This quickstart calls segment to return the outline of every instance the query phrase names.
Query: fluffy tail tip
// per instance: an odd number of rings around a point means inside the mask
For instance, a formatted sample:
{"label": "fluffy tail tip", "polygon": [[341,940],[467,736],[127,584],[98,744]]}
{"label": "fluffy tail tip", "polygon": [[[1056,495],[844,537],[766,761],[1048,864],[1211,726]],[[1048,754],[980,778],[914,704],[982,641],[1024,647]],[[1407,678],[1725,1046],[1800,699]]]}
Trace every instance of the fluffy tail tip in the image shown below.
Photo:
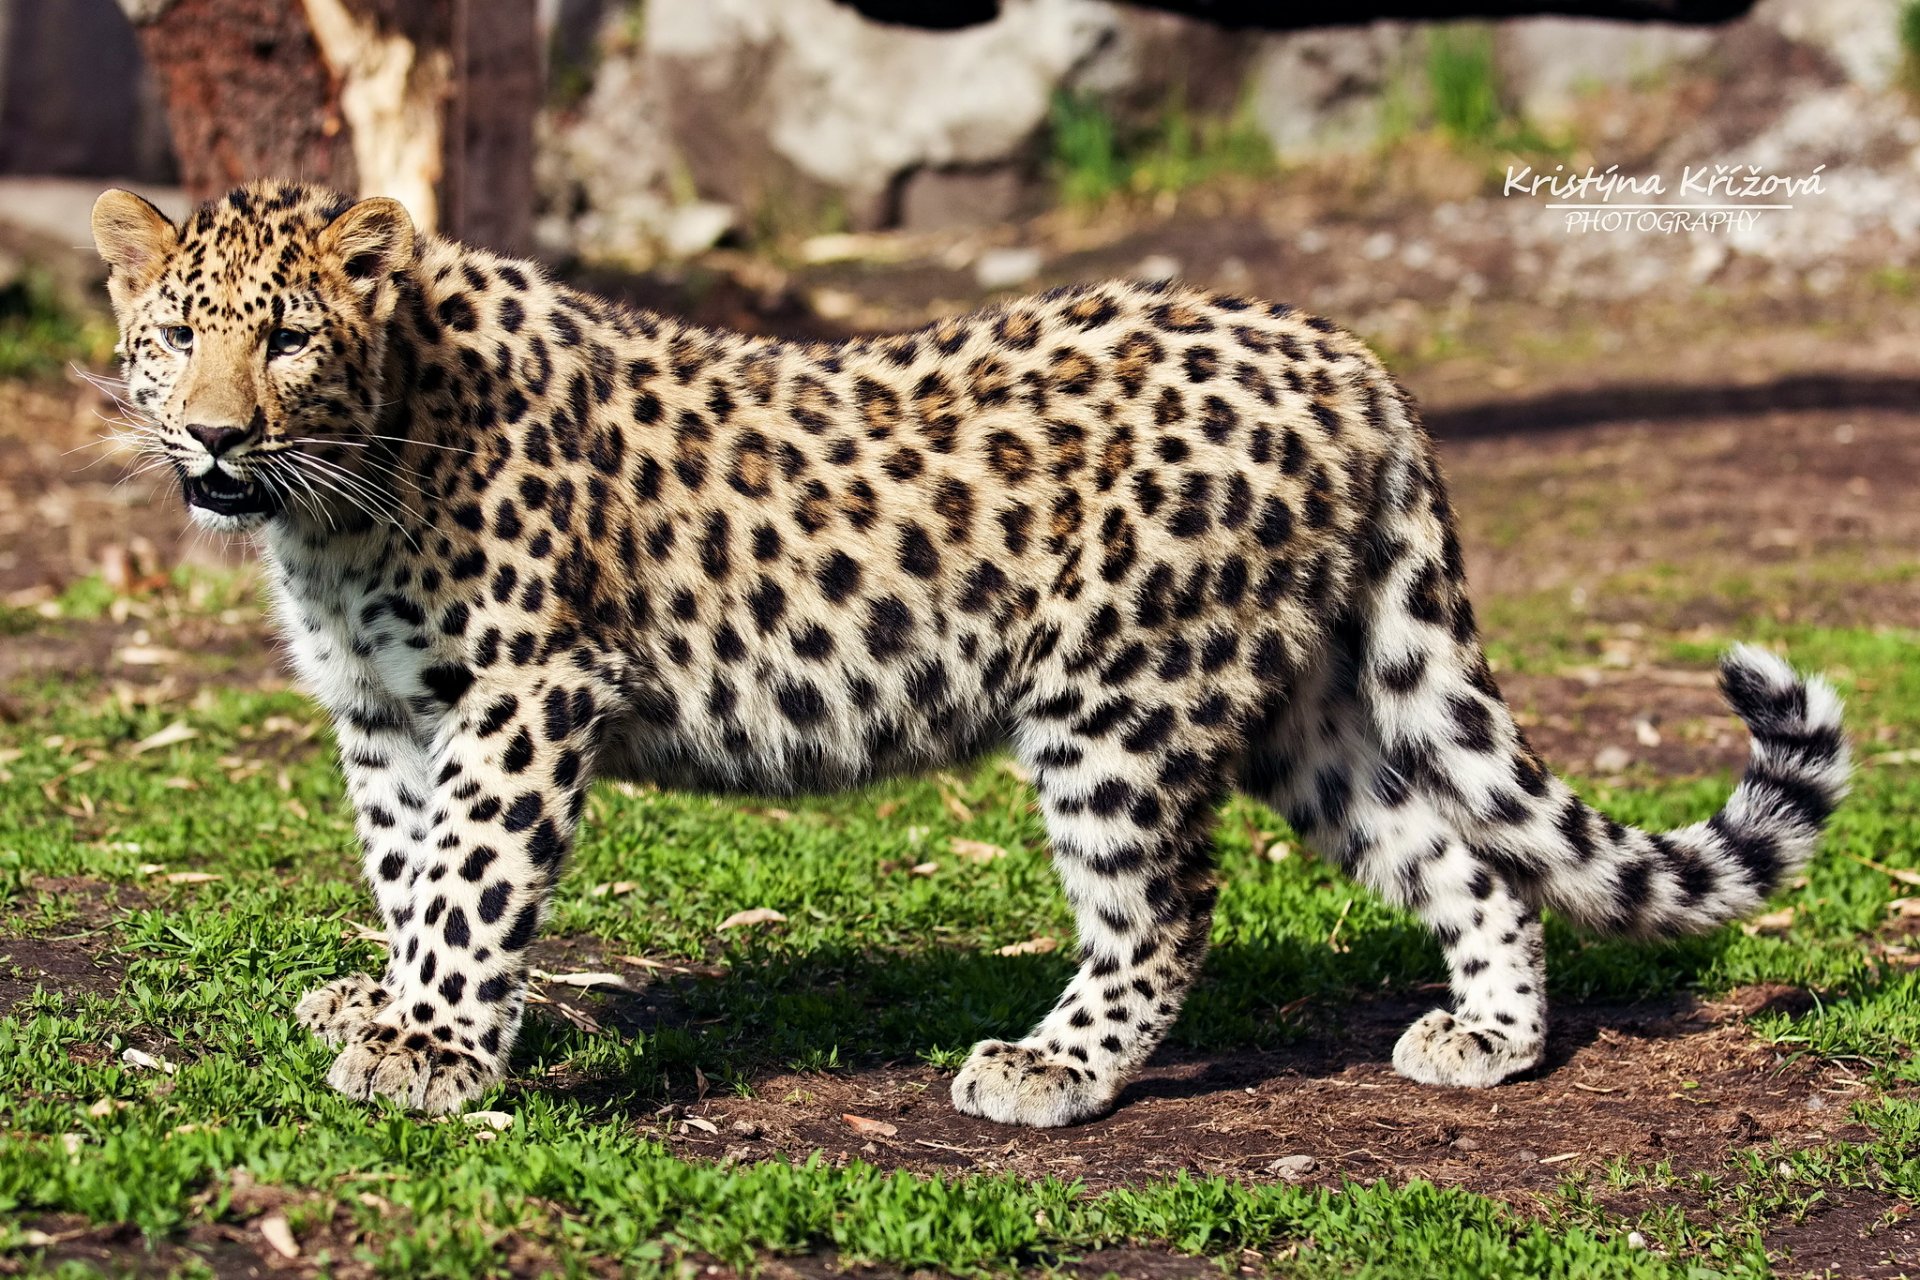
{"label": "fluffy tail tip", "polygon": [[1848,791],[1851,778],[1850,753],[1842,725],[1843,702],[1834,687],[1820,675],[1800,675],[1778,655],[1744,643],[1729,650],[1721,661],[1721,682],[1726,698],[1753,735],[1753,757],[1743,788],[1750,807],[1756,800],[1777,819],[1801,823],[1807,838],[1815,834]]}
{"label": "fluffy tail tip", "polygon": [[1780,656],[1754,645],[1741,643],[1730,648],[1721,659],[1721,685],[1729,703],[1755,736],[1764,740],[1792,740],[1813,735],[1823,740],[1804,744],[1826,748],[1822,755],[1845,754],[1845,740],[1840,734],[1843,705],[1838,693],[1824,677],[1816,675],[1801,676]]}

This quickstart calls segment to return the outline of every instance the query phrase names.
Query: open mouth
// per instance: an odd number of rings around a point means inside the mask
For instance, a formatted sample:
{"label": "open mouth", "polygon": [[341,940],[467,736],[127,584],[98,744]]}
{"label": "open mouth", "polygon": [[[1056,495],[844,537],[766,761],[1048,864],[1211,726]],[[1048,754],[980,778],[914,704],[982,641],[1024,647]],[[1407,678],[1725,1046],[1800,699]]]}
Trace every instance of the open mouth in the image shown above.
{"label": "open mouth", "polygon": [[260,484],[237,479],[216,465],[203,475],[183,477],[184,496],[189,505],[222,515],[233,516],[271,515],[277,509],[271,492]]}

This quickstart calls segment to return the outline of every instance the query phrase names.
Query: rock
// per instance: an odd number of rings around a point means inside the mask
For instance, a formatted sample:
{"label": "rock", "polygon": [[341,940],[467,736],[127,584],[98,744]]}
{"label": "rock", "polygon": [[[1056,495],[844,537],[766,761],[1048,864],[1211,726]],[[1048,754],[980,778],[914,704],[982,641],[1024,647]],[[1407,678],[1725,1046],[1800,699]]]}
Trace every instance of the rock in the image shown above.
{"label": "rock", "polygon": [[1181,275],[1181,264],[1177,259],[1165,254],[1151,254],[1141,259],[1132,270],[1133,277],[1143,281],[1154,282],[1172,281]]}
{"label": "rock", "polygon": [[916,169],[999,164],[1018,152],[1045,122],[1053,94],[1071,73],[1115,37],[1121,19],[1115,7],[1100,0],[1007,0],[993,21],[954,31],[935,32],[870,22],[851,7],[828,0],[711,0],[705,3],[649,6],[641,59],[668,98],[668,119],[702,193],[739,202],[752,196],[723,158],[691,145],[703,127],[693,117],[727,117],[731,132],[752,154],[772,154],[801,177],[842,194],[856,225],[870,220],[898,176]]}
{"label": "rock", "polygon": [[1496,62],[1513,107],[1524,117],[1543,122],[1564,121],[1577,113],[1580,99],[1599,87],[1631,86],[1705,54],[1717,38],[1714,29],[1655,23],[1630,23],[1589,18],[1548,16],[1509,21],[1498,26],[1495,41]]}
{"label": "rock", "polygon": [[1899,5],[1887,0],[1761,0],[1750,13],[1749,22],[1774,28],[1790,41],[1818,49],[1829,57],[1853,83],[1875,93],[1889,88],[1898,76],[1903,59],[1899,38]]}
{"label": "rock", "polygon": [[1006,247],[987,250],[980,255],[974,266],[975,281],[981,289],[989,291],[1016,288],[1029,282],[1038,274],[1045,261],[1040,249],[1028,247]]}
{"label": "rock", "polygon": [[1415,61],[1417,29],[1406,22],[1377,22],[1367,26],[1298,31],[1267,37],[1259,42],[1251,72],[1251,108],[1254,119],[1282,157],[1300,157],[1356,149],[1371,144],[1380,133],[1389,86],[1410,72]]}
{"label": "rock", "polygon": [[1270,1162],[1266,1167],[1267,1172],[1272,1173],[1284,1181],[1295,1183],[1302,1181],[1313,1174],[1318,1168],[1318,1161],[1310,1155],[1298,1154],[1281,1157]]}
{"label": "rock", "polygon": [[1020,168],[1009,163],[995,166],[963,168],[923,168],[911,174],[900,188],[896,221],[902,230],[920,232],[975,227],[1009,221],[1019,214],[1027,189]]}
{"label": "rock", "polygon": [[1593,766],[1596,773],[1609,776],[1623,773],[1632,764],[1632,755],[1625,749],[1617,745],[1608,745],[1597,752],[1593,761]]}

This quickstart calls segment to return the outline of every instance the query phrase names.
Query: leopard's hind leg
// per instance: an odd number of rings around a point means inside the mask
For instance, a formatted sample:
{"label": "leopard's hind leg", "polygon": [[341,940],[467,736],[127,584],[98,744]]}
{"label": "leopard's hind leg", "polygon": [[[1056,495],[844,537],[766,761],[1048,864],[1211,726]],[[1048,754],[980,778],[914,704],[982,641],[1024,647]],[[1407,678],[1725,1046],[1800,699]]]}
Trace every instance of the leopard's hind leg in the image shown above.
{"label": "leopard's hind leg", "polygon": [[1307,675],[1296,698],[1278,720],[1266,726],[1250,750],[1247,789],[1282,812],[1303,838],[1385,899],[1415,911],[1436,934],[1447,962],[1453,1007],[1433,1010],[1412,1024],[1394,1050],[1394,1065],[1402,1074],[1426,1084],[1489,1086],[1538,1064],[1544,1053],[1546,1020],[1542,927],[1528,885],[1487,859],[1461,831],[1450,813],[1383,743],[1377,722],[1362,701],[1359,682],[1364,641],[1357,626],[1339,627],[1323,662]]}

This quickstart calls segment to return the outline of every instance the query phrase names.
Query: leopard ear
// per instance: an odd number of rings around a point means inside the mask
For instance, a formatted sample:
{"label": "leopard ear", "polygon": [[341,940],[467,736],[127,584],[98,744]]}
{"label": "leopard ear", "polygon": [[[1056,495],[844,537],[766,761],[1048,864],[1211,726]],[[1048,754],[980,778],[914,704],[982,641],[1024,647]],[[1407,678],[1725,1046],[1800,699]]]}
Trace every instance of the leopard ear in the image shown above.
{"label": "leopard ear", "polygon": [[109,283],[117,302],[123,294],[138,291],[158,276],[178,242],[177,232],[168,219],[153,205],[130,191],[112,188],[98,197],[91,212],[91,228],[97,250],[110,269]]}
{"label": "leopard ear", "polygon": [[412,262],[415,240],[414,223],[399,201],[386,197],[373,197],[358,201],[334,219],[323,232],[320,242],[321,251],[340,265],[342,272],[357,286],[366,290]]}

